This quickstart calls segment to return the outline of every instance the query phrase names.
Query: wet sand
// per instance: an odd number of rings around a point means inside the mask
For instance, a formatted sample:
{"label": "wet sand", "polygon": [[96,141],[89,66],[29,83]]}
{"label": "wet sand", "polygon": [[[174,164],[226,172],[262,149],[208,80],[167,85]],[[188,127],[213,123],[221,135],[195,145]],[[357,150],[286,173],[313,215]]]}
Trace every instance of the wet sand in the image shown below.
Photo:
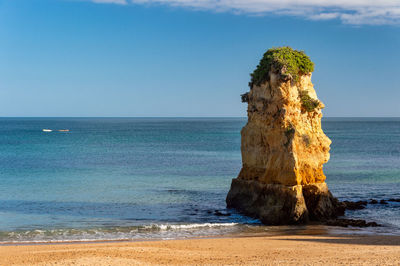
{"label": "wet sand", "polygon": [[227,264],[233,265],[270,264],[347,264],[399,265],[400,261],[400,236],[339,236],[285,235],[282,236],[240,237],[208,239],[173,240],[137,242],[78,243],[72,244],[54,244],[16,245],[0,246],[0,265],[141,265],[178,264],[182,265],[195,264],[212,264],[216,265]]}

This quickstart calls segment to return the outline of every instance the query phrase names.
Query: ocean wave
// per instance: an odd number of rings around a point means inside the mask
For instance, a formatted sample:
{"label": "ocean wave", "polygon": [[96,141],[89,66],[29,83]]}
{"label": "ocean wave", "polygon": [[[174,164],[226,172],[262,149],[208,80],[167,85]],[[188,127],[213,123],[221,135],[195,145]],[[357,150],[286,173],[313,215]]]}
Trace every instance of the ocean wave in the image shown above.
{"label": "ocean wave", "polygon": [[147,226],[144,227],[147,228],[158,229],[162,230],[181,229],[191,229],[209,227],[214,227],[233,226],[238,225],[238,223],[196,223],[192,224],[155,224]]}
{"label": "ocean wave", "polygon": [[220,235],[228,233],[232,233],[236,231],[235,227],[244,226],[237,223],[193,223],[189,224],[152,224],[136,226],[122,227],[91,228],[87,229],[51,229],[45,230],[41,229],[14,231],[9,232],[5,231],[0,231],[0,244],[25,243],[51,243],[74,242],[116,241],[120,241],[158,239],[175,239],[191,237],[212,236]]}

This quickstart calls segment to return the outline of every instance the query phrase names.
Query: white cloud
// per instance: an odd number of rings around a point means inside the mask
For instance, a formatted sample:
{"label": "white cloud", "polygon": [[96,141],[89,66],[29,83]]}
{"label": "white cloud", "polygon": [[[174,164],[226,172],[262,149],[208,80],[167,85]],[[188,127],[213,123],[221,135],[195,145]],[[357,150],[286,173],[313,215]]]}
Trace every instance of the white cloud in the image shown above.
{"label": "white cloud", "polygon": [[359,25],[364,24],[400,24],[400,0],[299,0],[92,0],[92,2],[103,3],[128,4],[144,4],[148,5],[155,4],[167,5],[177,7],[182,7],[220,12],[231,12],[243,14],[262,15],[272,14],[298,16],[314,20],[321,20],[340,19],[343,23]]}

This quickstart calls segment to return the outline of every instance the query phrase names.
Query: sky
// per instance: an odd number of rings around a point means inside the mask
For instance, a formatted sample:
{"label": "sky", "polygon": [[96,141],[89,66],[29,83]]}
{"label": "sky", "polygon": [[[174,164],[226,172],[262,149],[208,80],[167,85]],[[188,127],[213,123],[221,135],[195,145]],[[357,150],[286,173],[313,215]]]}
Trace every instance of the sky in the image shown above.
{"label": "sky", "polygon": [[306,0],[63,0],[0,0],[0,116],[45,117],[99,116],[103,117],[202,116],[246,116],[246,104],[241,103],[239,95],[249,90],[249,74],[254,70],[265,51],[272,47],[289,46],[306,52],[316,64],[312,79],[318,96],[325,104],[324,115],[331,117],[361,117],[400,116],[400,4],[398,0],[340,0],[334,1]]}

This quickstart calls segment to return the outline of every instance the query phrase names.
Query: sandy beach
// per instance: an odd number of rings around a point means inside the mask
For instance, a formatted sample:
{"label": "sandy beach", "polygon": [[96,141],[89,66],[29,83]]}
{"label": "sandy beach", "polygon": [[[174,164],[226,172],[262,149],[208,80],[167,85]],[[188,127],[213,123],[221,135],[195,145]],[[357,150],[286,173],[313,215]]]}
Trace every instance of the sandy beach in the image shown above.
{"label": "sandy beach", "polygon": [[400,263],[400,236],[310,236],[287,235],[283,236],[241,237],[227,238],[178,240],[148,241],[144,242],[119,242],[97,243],[60,244],[15,245],[0,246],[0,265],[155,265],[159,264],[194,265],[202,264],[215,265],[227,264],[232,265],[278,264],[287,265],[300,264],[304,265],[321,264],[345,264],[394,265]]}

